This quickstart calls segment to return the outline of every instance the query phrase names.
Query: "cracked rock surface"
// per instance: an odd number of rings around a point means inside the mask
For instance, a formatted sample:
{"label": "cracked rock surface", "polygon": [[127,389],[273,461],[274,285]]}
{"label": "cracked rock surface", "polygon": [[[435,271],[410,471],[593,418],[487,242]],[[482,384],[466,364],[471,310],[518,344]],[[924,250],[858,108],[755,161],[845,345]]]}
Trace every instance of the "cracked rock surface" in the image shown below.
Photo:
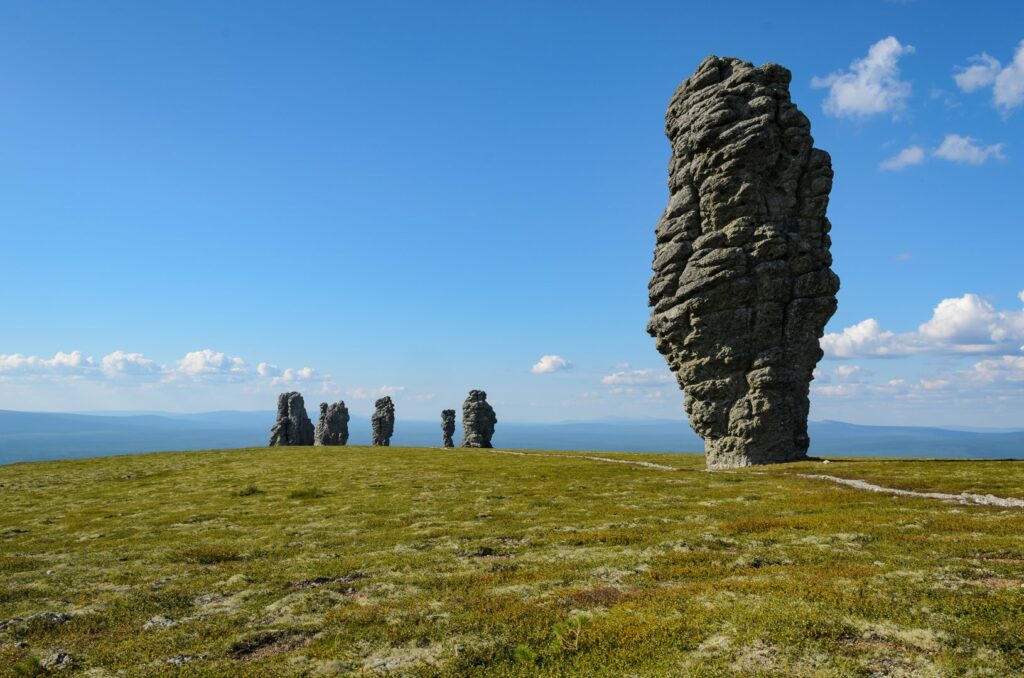
{"label": "cracked rock surface", "polygon": [[314,431],[312,423],[307,414],[301,394],[297,392],[286,392],[279,395],[278,401],[276,421],[272,428],[269,446],[298,446],[314,444]]}
{"label": "cracked rock surface", "polygon": [[375,401],[375,410],[372,416],[371,422],[372,428],[372,444],[375,446],[389,446],[394,429],[395,415],[394,403],[390,397],[386,396]]}
{"label": "cracked rock surface", "polygon": [[446,448],[450,448],[454,447],[453,437],[456,427],[456,411],[452,409],[446,409],[441,412],[442,446]]}
{"label": "cracked rock surface", "polygon": [[829,154],[813,147],[809,121],[789,99],[790,71],[774,63],[756,67],[742,60],[709,56],[674,94],[666,114],[666,132],[672,147],[669,169],[669,201],[658,224],[649,297],[652,314],[647,327],[685,394],[685,407],[692,428],[704,438],[708,467],[714,469],[806,459],[809,384],[822,352],[818,343],[826,323],[836,310],[839,279],[831,270],[829,222],[825,215],[833,176]]}
{"label": "cracked rock surface", "polygon": [[497,419],[494,411],[490,404],[486,402],[486,392],[479,390],[471,390],[463,405],[463,436],[462,447],[485,448],[492,448],[491,441]]}
{"label": "cracked rock surface", "polygon": [[348,427],[350,416],[344,401],[339,401],[332,404],[321,403],[319,420],[314,433],[314,444],[318,446],[346,446],[349,435]]}

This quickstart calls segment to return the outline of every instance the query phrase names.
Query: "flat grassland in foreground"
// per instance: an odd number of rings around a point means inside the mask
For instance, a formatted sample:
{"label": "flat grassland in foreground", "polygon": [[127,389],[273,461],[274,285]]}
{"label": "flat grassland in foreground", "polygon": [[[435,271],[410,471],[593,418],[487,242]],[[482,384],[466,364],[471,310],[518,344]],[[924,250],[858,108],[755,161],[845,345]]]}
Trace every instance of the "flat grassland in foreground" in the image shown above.
{"label": "flat grassland in foreground", "polygon": [[520,456],[480,450],[307,447],[154,454],[0,466],[0,672],[33,676],[60,651],[71,668],[91,676],[118,675],[660,675],[1012,675],[1024,672],[1024,510],[880,495],[795,475],[825,473],[909,489],[1024,496],[1024,462],[838,460],[706,473],[701,455],[592,454],[670,466],[671,470],[585,459],[586,453]]}

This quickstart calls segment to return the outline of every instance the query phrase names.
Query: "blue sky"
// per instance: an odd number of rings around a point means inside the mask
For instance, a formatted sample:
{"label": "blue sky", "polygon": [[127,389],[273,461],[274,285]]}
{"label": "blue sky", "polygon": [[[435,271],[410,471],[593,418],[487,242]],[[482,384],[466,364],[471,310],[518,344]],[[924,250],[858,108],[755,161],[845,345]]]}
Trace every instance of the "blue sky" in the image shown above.
{"label": "blue sky", "polygon": [[710,3],[512,3],[4,2],[0,9],[0,216],[4,321],[0,339],[0,408],[42,410],[271,408],[277,392],[297,387],[311,403],[339,397],[363,414],[381,392],[395,395],[400,416],[431,419],[475,388],[487,389],[501,419],[542,421],[613,416],[682,416],[682,397],[644,330],[653,229],[667,197],[664,108],[674,89],[709,53],[782,63],[793,71],[792,97],[811,119],[816,145],[832,153],[836,177],[830,208],[835,265],[843,285],[812,395],[812,418],[882,423],[1022,426],[1024,405],[1024,233],[1019,198],[1024,181],[1024,3],[868,2],[859,3],[733,2],[726,17]]}

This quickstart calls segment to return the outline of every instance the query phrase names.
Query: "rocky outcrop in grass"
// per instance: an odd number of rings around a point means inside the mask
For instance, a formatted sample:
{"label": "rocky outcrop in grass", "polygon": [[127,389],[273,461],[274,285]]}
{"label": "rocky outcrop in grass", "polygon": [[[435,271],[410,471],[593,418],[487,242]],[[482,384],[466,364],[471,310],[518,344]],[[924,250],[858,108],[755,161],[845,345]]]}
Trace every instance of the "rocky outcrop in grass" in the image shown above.
{"label": "rocky outcrop in grass", "polygon": [[395,415],[394,403],[390,397],[386,396],[375,401],[375,410],[372,416],[371,422],[372,428],[372,444],[375,446],[389,446],[394,429]]}
{"label": "rocky outcrop in grass", "polygon": [[833,176],[829,154],[813,147],[809,121],[789,99],[790,71],[774,63],[756,67],[739,59],[710,56],[674,93],[666,113],[666,132],[672,146],[668,204],[657,226],[649,301],[652,311],[648,329],[685,393],[685,406],[692,428],[704,438],[708,468],[726,468],[806,458],[808,395],[813,368],[823,355],[818,342],[837,305],[838,278],[831,270],[829,222],[825,215]]}
{"label": "rocky outcrop in grass", "polygon": [[486,400],[487,394],[480,390],[471,390],[463,405],[463,427],[464,431],[462,447],[477,448],[491,448],[493,434],[497,420],[494,410]]}
{"label": "rocky outcrop in grass", "polygon": [[314,444],[314,428],[305,409],[303,397],[297,392],[281,393],[278,399],[277,414],[275,423],[272,428],[269,446],[305,446]]}
{"label": "rocky outcrop in grass", "polygon": [[456,411],[452,409],[446,409],[441,412],[442,446],[446,448],[450,448],[454,447],[453,437],[456,427],[455,418],[456,420]]}
{"label": "rocky outcrop in grass", "polygon": [[321,403],[319,420],[314,435],[314,444],[320,446],[342,446],[346,445],[349,435],[348,427],[350,416],[344,401],[339,401],[332,404]]}

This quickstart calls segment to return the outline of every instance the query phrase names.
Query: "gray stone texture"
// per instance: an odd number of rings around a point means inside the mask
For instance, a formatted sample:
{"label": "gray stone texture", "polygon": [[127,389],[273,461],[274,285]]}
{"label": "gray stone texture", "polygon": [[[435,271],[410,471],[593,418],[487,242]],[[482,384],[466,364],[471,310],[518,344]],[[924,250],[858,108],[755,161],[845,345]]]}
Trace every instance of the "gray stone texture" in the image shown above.
{"label": "gray stone texture", "polygon": [[456,411],[452,409],[446,409],[441,412],[442,446],[446,448],[450,448],[454,447],[453,437],[456,427]]}
{"label": "gray stone texture", "polygon": [[346,446],[349,435],[348,424],[350,420],[350,416],[344,401],[339,401],[332,404],[321,403],[319,420],[315,430],[314,439],[314,444],[318,446]]}
{"label": "gray stone texture", "polygon": [[481,448],[492,448],[491,441],[497,420],[493,408],[486,401],[486,392],[479,390],[471,390],[463,405],[463,436],[462,447]]}
{"label": "gray stone texture", "polygon": [[375,446],[389,446],[394,429],[395,417],[395,410],[393,402],[391,398],[386,396],[375,401],[375,410],[372,416],[371,422],[372,426],[372,444]]}
{"label": "gray stone texture", "polygon": [[648,328],[685,394],[685,406],[692,428],[704,438],[708,468],[715,469],[806,459],[809,385],[814,367],[823,355],[818,343],[826,323],[836,310],[839,279],[831,270],[829,223],[825,215],[833,176],[829,154],[813,147],[809,121],[789,99],[790,71],[774,63],[757,67],[738,59],[709,56],[672,96],[666,115],[666,133],[673,147],[669,167],[669,202],[658,224],[649,297],[652,312]]}
{"label": "gray stone texture", "polygon": [[314,429],[312,423],[307,414],[301,394],[295,391],[279,394],[276,421],[272,428],[269,446],[293,446],[314,445]]}

